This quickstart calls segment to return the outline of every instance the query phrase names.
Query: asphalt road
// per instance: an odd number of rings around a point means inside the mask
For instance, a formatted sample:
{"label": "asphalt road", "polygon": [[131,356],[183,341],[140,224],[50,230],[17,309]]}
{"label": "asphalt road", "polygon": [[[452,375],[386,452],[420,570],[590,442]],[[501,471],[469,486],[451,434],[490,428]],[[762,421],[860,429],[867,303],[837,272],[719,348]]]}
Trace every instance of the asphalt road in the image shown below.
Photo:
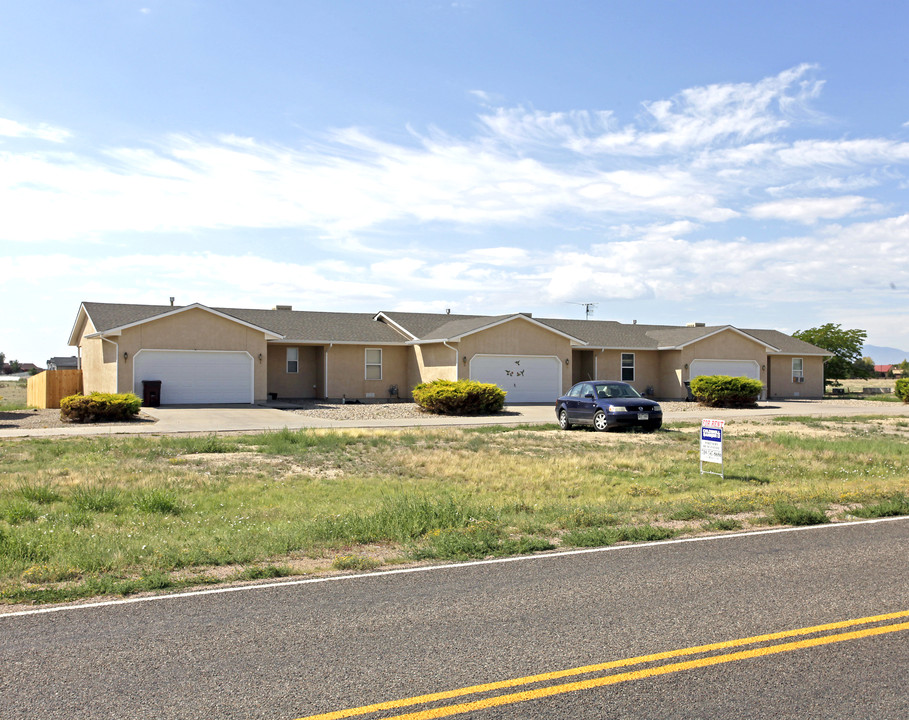
{"label": "asphalt road", "polygon": [[[0,718],[55,718],[296,718],[442,691],[888,613],[909,612],[909,518],[881,522],[618,548],[602,551],[479,564],[67,610],[43,614],[0,617]],[[545,687],[569,688],[556,695],[452,715],[461,718],[904,718],[909,717],[909,615],[780,639],[773,638],[590,673],[579,674],[353,717],[384,718]],[[664,668],[663,673],[576,691],[565,685],[645,668]],[[729,658],[726,662],[696,666],[703,658]],[[664,669],[691,660],[696,664],[670,672]],[[739,658],[733,653],[753,649],[758,656]],[[813,647],[795,647],[801,641],[820,643]]]}

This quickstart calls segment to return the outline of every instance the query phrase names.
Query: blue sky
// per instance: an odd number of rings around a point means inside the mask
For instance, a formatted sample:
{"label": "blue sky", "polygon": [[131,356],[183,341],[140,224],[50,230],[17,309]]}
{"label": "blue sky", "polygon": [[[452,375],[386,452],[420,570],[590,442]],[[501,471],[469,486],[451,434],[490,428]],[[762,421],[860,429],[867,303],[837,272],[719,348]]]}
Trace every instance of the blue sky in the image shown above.
{"label": "blue sky", "polygon": [[551,317],[584,317],[583,303],[596,303],[592,318],[678,325],[693,321],[794,331],[830,322],[867,330],[869,343],[909,348],[909,5],[895,2],[585,2],[526,0],[366,1],[38,0],[4,3],[0,33],[0,253],[4,309],[0,316],[0,349],[10,358],[39,363],[74,351],[65,344],[81,301],[192,304],[370,312],[382,310],[497,314],[516,310]]}

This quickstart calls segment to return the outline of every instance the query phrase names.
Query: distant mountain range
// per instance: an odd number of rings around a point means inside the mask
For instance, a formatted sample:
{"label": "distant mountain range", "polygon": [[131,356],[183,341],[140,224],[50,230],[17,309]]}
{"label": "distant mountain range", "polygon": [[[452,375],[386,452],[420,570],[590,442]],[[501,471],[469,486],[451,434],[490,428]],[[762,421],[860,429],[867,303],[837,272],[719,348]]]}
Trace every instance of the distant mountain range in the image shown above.
{"label": "distant mountain range", "polygon": [[889,347],[870,345],[864,345],[863,350],[863,357],[871,357],[876,365],[894,364],[899,363],[906,359],[909,359],[909,351]]}

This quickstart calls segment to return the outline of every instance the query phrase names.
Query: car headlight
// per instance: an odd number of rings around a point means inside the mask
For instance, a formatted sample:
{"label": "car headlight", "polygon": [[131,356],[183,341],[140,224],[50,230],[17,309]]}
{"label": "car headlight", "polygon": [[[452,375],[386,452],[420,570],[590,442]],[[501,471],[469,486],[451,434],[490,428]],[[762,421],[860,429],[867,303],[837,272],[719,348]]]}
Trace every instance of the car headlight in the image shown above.
{"label": "car headlight", "polygon": [[658,404],[654,406],[653,405],[652,411],[655,412],[661,412],[661,408],[659,404]]}
{"label": "car headlight", "polygon": [[614,405],[610,404],[607,408],[607,411],[611,413],[625,412],[626,408],[623,406]]}

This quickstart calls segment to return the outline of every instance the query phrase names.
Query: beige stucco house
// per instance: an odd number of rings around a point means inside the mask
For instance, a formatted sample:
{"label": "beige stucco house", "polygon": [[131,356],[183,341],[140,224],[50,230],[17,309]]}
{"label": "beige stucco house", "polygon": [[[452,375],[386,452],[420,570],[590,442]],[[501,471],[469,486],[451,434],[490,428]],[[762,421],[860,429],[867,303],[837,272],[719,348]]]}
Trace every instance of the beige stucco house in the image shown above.
{"label": "beige stucco house", "polygon": [[360,400],[408,398],[416,383],[438,379],[470,379],[495,383],[507,391],[507,402],[551,402],[576,382],[588,379],[626,380],[641,392],[662,399],[683,399],[687,396],[686,383],[698,375],[742,375],[760,380],[769,398],[819,397],[823,396],[823,362],[831,353],[777,331],[694,324],[685,327],[626,324],[611,321],[544,319],[521,313],[491,316],[393,312],[357,313],[295,311],[287,305],[268,310],[215,308],[202,305],[158,306],[83,302],[69,340],[78,349],[84,391],[143,393],[143,381],[161,381],[161,404],[257,403],[272,399],[318,398]]}

